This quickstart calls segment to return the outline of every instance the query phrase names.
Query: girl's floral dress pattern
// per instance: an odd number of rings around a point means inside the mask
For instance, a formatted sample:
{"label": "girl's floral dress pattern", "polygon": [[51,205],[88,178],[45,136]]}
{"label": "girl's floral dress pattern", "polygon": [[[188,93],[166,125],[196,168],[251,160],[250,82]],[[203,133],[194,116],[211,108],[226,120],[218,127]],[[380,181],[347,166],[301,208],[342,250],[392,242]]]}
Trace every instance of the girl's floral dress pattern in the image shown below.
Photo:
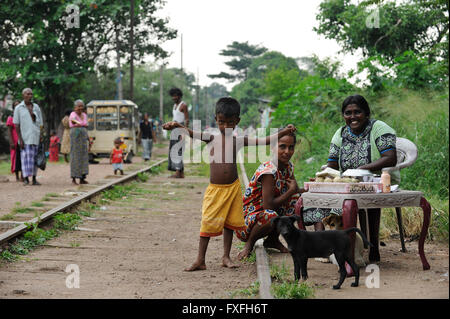
{"label": "girl's floral dress pattern", "polygon": [[262,189],[261,176],[265,174],[269,174],[273,175],[275,181],[274,190],[274,197],[277,197],[286,192],[288,188],[286,181],[288,179],[294,179],[294,173],[293,165],[290,161],[288,166],[283,169],[278,169],[271,160],[260,165],[251,179],[243,197],[243,210],[246,229],[241,231],[236,231],[236,236],[242,241],[247,241],[254,224],[263,225],[269,222],[273,217],[287,215],[285,216],[293,215],[295,211],[295,206],[300,195],[299,193],[292,196],[286,203],[279,207],[276,211],[263,208],[262,199]]}

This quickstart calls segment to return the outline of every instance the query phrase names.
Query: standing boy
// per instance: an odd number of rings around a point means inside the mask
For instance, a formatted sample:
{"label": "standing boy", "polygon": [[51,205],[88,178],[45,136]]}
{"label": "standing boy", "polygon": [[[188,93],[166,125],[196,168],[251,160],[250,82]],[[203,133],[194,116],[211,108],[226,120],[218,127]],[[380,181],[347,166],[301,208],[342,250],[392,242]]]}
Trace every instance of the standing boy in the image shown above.
{"label": "standing boy", "polygon": [[215,119],[221,134],[213,135],[207,133],[195,132],[175,121],[164,124],[163,129],[170,130],[177,128],[182,128],[184,132],[189,134],[191,138],[197,138],[207,143],[210,151],[210,184],[207,188],[203,199],[199,247],[197,260],[185,271],[206,270],[205,256],[210,237],[224,235],[224,253],[222,259],[222,266],[232,268],[237,267],[231,262],[230,253],[234,230],[241,230],[245,228],[243,213],[242,193],[237,170],[236,159],[237,153],[241,147],[249,145],[267,145],[272,140],[276,141],[279,135],[283,136],[295,131],[295,127],[291,125],[278,133],[265,138],[253,139],[246,137],[233,137],[233,131],[240,120],[240,105],[238,101],[229,97],[218,99],[216,104]]}
{"label": "standing boy", "polygon": [[121,147],[122,141],[118,138],[114,140],[114,147],[110,155],[110,164],[112,164],[115,176],[117,173],[117,171],[120,171],[120,174],[123,175],[123,150]]}

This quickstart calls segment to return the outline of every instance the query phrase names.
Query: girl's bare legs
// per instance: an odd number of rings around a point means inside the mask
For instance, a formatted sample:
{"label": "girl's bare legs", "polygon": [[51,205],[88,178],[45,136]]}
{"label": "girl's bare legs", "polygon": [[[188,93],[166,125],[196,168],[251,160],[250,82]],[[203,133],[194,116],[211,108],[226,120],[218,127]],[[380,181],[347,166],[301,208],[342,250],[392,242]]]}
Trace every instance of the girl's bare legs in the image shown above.
{"label": "girl's bare legs", "polygon": [[199,245],[199,247],[197,259],[191,266],[191,267],[185,269],[185,271],[205,270],[206,268],[205,258],[208,245],[210,238],[211,237],[204,237],[200,236]]}
{"label": "girl's bare legs", "polygon": [[230,255],[234,231],[230,229],[226,228],[224,228],[223,236],[224,252],[222,259],[222,266],[230,268],[234,268],[238,267],[238,266],[232,263]]}
{"label": "girl's bare legs", "polygon": [[253,227],[242,251],[239,253],[237,258],[240,260],[249,256],[250,255],[257,240],[266,236],[272,231],[272,225],[269,223],[265,223],[267,224],[261,225],[255,224]]}

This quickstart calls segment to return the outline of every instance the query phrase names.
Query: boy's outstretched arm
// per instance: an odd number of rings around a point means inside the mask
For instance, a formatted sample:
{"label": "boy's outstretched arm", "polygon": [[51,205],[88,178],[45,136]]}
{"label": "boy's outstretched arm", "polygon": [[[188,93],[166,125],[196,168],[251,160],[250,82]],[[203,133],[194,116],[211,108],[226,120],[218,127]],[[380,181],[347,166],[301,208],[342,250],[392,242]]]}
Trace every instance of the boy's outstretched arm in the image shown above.
{"label": "boy's outstretched arm", "polygon": [[285,127],[285,128],[278,132],[269,136],[264,137],[260,138],[254,138],[246,136],[243,137],[244,141],[244,146],[253,145],[267,145],[271,143],[271,141],[276,141],[280,138],[284,136],[295,132],[296,130],[295,126],[291,124],[290,124]]}
{"label": "boy's outstretched arm", "polygon": [[169,122],[168,122],[163,125],[163,129],[168,130],[172,130],[176,128],[182,128],[184,133],[186,130],[191,138],[199,139],[203,141],[208,143],[212,141],[213,137],[212,135],[203,133],[204,132],[195,132],[191,129],[177,122],[173,121]]}

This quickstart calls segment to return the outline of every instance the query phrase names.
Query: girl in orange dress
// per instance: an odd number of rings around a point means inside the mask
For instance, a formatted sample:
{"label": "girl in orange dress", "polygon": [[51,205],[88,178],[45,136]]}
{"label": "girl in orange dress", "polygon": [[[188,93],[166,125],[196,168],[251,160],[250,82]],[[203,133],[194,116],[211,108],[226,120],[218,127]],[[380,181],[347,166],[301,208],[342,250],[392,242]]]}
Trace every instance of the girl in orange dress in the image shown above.
{"label": "girl in orange dress", "polygon": [[52,129],[51,133],[49,151],[49,161],[52,162],[58,162],[59,160],[59,148],[60,140],[55,131],[53,130]]}

